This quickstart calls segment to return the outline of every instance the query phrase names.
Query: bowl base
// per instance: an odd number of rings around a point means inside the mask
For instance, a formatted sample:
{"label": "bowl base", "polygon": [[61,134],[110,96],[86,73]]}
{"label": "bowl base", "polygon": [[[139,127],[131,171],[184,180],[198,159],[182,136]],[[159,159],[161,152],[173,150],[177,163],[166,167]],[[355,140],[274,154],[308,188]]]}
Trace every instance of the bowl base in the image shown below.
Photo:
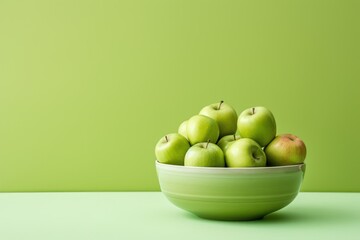
{"label": "bowl base", "polygon": [[217,216],[207,215],[192,213],[195,215],[200,218],[209,220],[220,221],[255,221],[262,220],[265,216],[246,217],[232,216]]}

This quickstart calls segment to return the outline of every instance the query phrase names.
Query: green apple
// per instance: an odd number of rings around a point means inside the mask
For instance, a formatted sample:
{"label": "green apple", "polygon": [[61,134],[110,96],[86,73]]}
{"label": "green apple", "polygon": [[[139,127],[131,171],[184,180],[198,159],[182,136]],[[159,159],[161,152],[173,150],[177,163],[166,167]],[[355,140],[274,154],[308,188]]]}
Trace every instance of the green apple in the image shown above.
{"label": "green apple", "polygon": [[173,133],[165,136],[161,138],[158,142],[155,147],[155,153],[156,157],[159,162],[167,164],[180,165],[184,165],[184,161],[185,155],[189,148],[190,148],[190,144],[189,143],[185,137],[177,133]]}
{"label": "green apple", "polygon": [[187,131],[186,133],[187,129],[187,124],[188,120],[184,120],[186,121],[183,121],[180,125],[178,129],[178,133],[185,137],[187,140]]}
{"label": "green apple", "polygon": [[273,140],[276,134],[276,124],[275,119],[271,111],[264,107],[254,107],[244,110],[239,116],[237,124],[238,130],[242,138],[250,138],[254,140],[262,147],[266,146],[272,140]]}
{"label": "green apple", "polygon": [[227,167],[262,167],[266,166],[266,156],[264,152],[259,144],[253,140],[248,138],[240,138],[233,143],[226,149],[225,154],[225,159]]}
{"label": "green apple", "polygon": [[234,134],[232,135],[228,135],[221,138],[217,143],[217,144],[223,151],[224,153],[226,149],[233,143],[237,140],[240,139],[240,135],[238,134]]}
{"label": "green apple", "polygon": [[186,166],[209,167],[223,167],[225,166],[224,155],[222,151],[216,144],[208,142],[201,142],[203,143],[198,143],[190,147],[185,156],[184,165]]}
{"label": "green apple", "polygon": [[216,103],[206,106],[202,108],[199,114],[202,115],[215,119],[219,126],[219,138],[224,137],[222,136],[230,135],[235,133],[237,129],[237,119],[238,117],[236,112],[234,108],[227,104],[222,101],[219,102],[221,103]]}
{"label": "green apple", "polygon": [[266,146],[265,151],[268,161],[268,165],[272,166],[287,165],[300,164],[304,162],[306,155],[306,147],[303,141],[298,137],[292,134],[283,134],[276,137]]}
{"label": "green apple", "polygon": [[197,143],[210,141],[210,142],[215,143],[217,142],[219,135],[219,128],[217,122],[213,119],[209,117],[201,115],[195,115],[188,120],[187,125],[187,135],[189,142],[193,145]]}

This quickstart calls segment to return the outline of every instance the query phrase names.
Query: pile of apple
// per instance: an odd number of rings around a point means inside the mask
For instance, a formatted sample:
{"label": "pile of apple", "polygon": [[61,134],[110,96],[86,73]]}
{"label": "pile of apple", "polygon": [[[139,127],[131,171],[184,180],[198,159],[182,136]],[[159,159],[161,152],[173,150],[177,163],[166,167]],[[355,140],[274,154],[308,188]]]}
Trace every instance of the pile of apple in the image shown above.
{"label": "pile of apple", "polygon": [[299,164],[304,162],[306,155],[306,148],[304,142],[299,138],[291,134],[283,134],[276,136],[276,124],[275,119],[271,111],[264,107],[251,107],[241,112],[239,117],[233,107],[221,101],[202,108],[198,115],[196,115],[181,123],[177,133],[171,133],[161,138],[156,145],[155,150],[156,159],[161,163],[187,166],[210,167],[258,167],[288,165]]}

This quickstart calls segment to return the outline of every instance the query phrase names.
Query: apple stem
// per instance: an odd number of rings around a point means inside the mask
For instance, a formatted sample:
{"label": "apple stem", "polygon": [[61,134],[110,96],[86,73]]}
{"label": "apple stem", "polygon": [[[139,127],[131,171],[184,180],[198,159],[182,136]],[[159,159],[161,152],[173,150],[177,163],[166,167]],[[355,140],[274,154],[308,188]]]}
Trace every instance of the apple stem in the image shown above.
{"label": "apple stem", "polygon": [[206,150],[210,142],[210,138],[207,142],[205,149],[206,147]]}
{"label": "apple stem", "polygon": [[234,136],[234,140],[236,140],[236,134],[232,135]]}
{"label": "apple stem", "polygon": [[168,138],[166,134],[165,137],[166,142],[168,142]]}
{"label": "apple stem", "polygon": [[222,105],[224,101],[221,100],[218,107],[218,110],[220,110],[221,106]]}
{"label": "apple stem", "polygon": [[252,114],[256,113],[255,112],[255,108],[253,106],[252,110]]}

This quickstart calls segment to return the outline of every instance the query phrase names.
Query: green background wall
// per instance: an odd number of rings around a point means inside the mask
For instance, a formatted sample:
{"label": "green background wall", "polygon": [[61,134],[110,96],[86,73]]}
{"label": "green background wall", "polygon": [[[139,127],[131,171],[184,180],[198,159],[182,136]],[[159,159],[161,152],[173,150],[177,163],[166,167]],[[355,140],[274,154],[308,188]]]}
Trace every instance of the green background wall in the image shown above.
{"label": "green background wall", "polygon": [[0,191],[22,191],[159,190],[154,164],[154,144],[166,133],[175,132],[182,121],[197,113],[204,106],[223,99],[239,112],[248,107],[262,105],[272,110],[277,121],[279,133],[291,132],[302,138],[308,146],[307,169],[302,191],[360,191],[359,179],[360,161],[359,155],[360,117],[359,103],[360,77],[360,2],[347,0],[328,1],[312,0],[285,1],[191,0],[141,0],[55,1],[35,0],[31,1],[1,0],[0,5]]}

